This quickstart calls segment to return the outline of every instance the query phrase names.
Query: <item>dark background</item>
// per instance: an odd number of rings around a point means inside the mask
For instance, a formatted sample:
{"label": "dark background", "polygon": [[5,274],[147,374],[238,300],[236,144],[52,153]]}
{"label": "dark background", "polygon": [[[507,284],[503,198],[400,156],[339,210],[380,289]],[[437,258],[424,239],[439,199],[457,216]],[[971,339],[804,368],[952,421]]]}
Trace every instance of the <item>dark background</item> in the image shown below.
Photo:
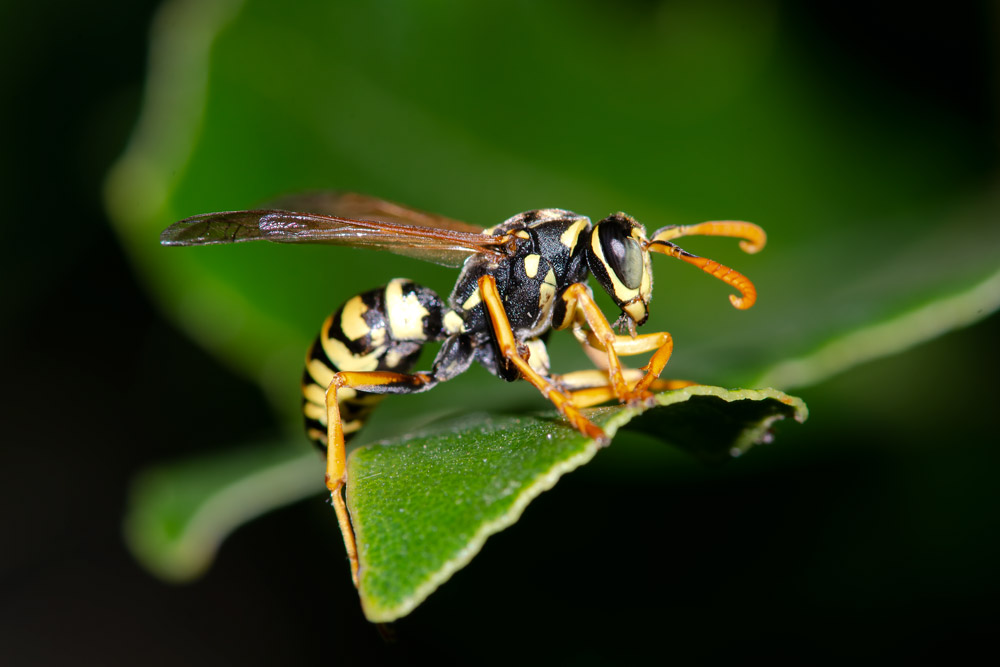
{"label": "dark background", "polygon": [[[16,3],[0,7],[4,145],[1,173],[6,205],[2,251],[4,433],[0,457],[0,664],[259,664],[335,661],[371,664],[427,657],[445,663],[553,660],[601,664],[642,656],[697,663],[759,657],[828,661],[847,659],[948,660],[981,648],[994,655],[998,549],[996,410],[998,316],[893,358],[872,363],[802,393],[814,413],[806,427],[786,427],[777,443],[723,469],[688,468],[667,480],[615,457],[614,448],[537,500],[518,525],[490,539],[480,556],[385,637],[361,617],[346,571],[339,535],[329,531],[328,508],[319,498],[274,513],[237,531],[206,578],[183,588],[163,584],[141,570],[123,548],[121,522],[130,476],[144,465],[274,430],[258,388],[231,375],[161,318],[139,288],[106,220],[99,193],[107,168],[123,147],[140,104],[149,26],[156,2]],[[784,7],[829,75],[876,83],[889,76],[904,91],[950,106],[995,138],[995,15],[984,4],[953,5],[944,13],[919,13],[834,2]],[[663,532],[663,550],[622,557],[603,538],[609,530]],[[913,379],[895,399],[869,409],[852,398],[888,376]],[[202,423],[166,417],[179,397],[216,406],[223,418]],[[631,516],[627,509],[645,503],[665,508],[661,522]],[[984,150],[982,177],[996,176],[995,144]],[[635,570],[652,573],[643,586],[622,585]]]}

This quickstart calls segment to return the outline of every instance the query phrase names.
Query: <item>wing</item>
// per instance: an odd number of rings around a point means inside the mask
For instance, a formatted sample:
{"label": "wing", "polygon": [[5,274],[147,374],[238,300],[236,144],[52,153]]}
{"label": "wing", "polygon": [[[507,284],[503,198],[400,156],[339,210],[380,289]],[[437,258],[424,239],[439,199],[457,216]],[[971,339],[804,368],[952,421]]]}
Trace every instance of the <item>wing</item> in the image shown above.
{"label": "wing", "polygon": [[386,222],[479,234],[483,228],[443,216],[421,211],[392,202],[366,195],[349,192],[327,191],[306,193],[287,196],[268,204],[269,208],[293,211],[304,211],[343,218]]}
{"label": "wing", "polygon": [[[326,206],[326,210],[348,211],[370,215],[373,219],[360,219],[323,213],[304,213],[275,209],[267,209],[201,214],[175,223],[161,233],[162,245],[200,245],[236,243],[257,240],[285,243],[308,243],[352,246],[387,251],[449,266],[459,266],[471,254],[493,254],[499,258],[506,255],[505,247],[510,241],[509,236],[487,236],[476,227],[360,195],[332,195],[324,202],[313,201],[314,205]],[[437,223],[453,223],[461,228],[440,227]]]}

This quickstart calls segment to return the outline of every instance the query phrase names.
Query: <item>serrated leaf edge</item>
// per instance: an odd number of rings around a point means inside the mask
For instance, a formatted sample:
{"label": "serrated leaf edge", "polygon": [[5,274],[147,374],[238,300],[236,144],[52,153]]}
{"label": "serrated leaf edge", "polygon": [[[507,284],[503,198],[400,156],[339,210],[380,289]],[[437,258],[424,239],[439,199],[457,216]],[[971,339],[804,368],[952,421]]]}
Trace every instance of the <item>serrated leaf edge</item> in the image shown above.
{"label": "serrated leaf edge", "polygon": [[[488,538],[517,522],[528,505],[542,493],[554,487],[562,476],[590,461],[601,448],[595,441],[589,439],[581,452],[559,462],[522,490],[504,515],[481,525],[466,545],[414,589],[412,594],[395,606],[384,606],[364,595],[362,582],[361,603],[366,618],[373,622],[391,622],[409,614],[438,588],[472,560],[480,551]],[[808,417],[808,409],[802,400],[771,388],[752,390],[748,389],[730,390],[719,387],[697,385],[656,395],[656,407],[664,407],[689,400],[692,396],[715,396],[727,401],[774,399],[794,408],[794,419],[801,423]],[[613,439],[619,429],[648,408],[627,407],[614,409],[618,412],[602,426],[609,437]],[[734,456],[741,453],[760,438],[781,415],[764,420],[760,427],[749,430],[734,449]]]}

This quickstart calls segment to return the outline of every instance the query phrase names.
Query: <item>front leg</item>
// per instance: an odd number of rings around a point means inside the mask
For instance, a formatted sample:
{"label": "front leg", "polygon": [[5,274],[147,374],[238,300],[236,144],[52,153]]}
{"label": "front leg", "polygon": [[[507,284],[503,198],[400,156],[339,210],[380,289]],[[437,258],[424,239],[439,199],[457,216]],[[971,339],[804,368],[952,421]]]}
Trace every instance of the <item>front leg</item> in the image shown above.
{"label": "front leg", "polygon": [[[626,403],[645,401],[651,396],[649,389],[662,372],[672,353],[673,342],[669,332],[660,332],[635,336],[617,336],[597,305],[588,287],[582,283],[576,283],[565,290],[562,297],[566,303],[566,312],[572,314],[565,324],[573,323],[575,335],[585,347],[604,352],[610,388],[621,402]],[[619,355],[626,356],[641,354],[654,351],[648,363],[641,368],[646,374],[631,387],[626,381]],[[586,332],[582,328],[583,322],[590,328]]]}
{"label": "front leg", "polygon": [[[567,391],[576,405],[581,408],[591,407],[618,398],[610,384],[607,372],[603,370],[590,369],[570,372],[552,377],[561,387]],[[674,390],[698,384],[692,381],[675,379],[669,380],[655,379],[649,387],[650,391],[659,392]],[[624,379],[629,387],[633,390],[638,383],[645,375],[642,369],[628,368],[623,368]]]}

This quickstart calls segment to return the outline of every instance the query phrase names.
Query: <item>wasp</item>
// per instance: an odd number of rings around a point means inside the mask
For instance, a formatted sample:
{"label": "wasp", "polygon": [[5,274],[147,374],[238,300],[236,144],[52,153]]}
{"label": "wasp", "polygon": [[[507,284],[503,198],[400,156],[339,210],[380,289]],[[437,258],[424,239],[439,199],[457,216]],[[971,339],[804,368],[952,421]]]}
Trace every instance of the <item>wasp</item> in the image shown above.
{"label": "wasp", "polygon": [[[593,225],[589,218],[561,208],[528,210],[487,229],[368,196],[351,193],[322,193],[291,198],[273,208],[201,214],[176,222],[160,234],[163,246],[190,246],[264,240],[282,243],[319,243],[381,250],[462,268],[447,302],[430,289],[401,278],[353,297],[327,318],[307,354],[302,381],[303,410],[307,434],[326,454],[326,480],[346,547],[355,586],[358,582],[357,549],[344,494],[346,479],[345,443],[361,428],[384,395],[421,393],[464,372],[475,361],[504,381],[527,380],[553,404],[572,427],[603,446],[608,436],[580,410],[613,399],[628,405],[650,401],[653,390],[691,384],[658,380],[674,349],[669,332],[638,334],[636,329],[647,321],[652,293],[651,252],[661,253],[694,265],[739,291],[729,297],[738,310],[753,306],[757,290],[745,276],[710,259],[694,256],[672,242],[679,237],[701,235],[739,238],[742,250],[753,254],[764,247],[767,235],[755,224],[738,221],[714,221],[684,226],[668,225],[648,236],[642,224],[620,211]],[[558,375],[551,374],[545,342],[551,330],[571,330],[597,368]],[[596,304],[587,280],[592,275],[621,311],[613,327]],[[429,370],[413,372],[422,347],[430,341],[442,344]],[[637,369],[624,368],[619,357],[652,352],[647,364]]]}

